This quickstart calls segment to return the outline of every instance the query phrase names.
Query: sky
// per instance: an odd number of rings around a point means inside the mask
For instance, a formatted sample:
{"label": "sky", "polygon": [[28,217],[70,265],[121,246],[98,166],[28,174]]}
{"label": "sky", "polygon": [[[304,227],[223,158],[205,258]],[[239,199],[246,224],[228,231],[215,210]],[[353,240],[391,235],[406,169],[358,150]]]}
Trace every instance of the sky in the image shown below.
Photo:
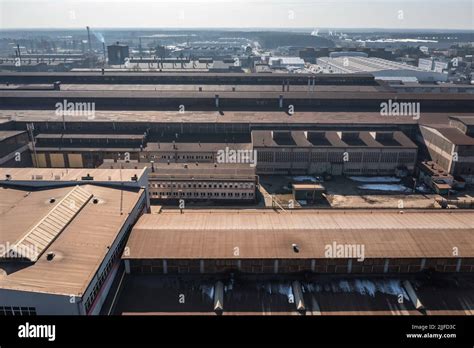
{"label": "sky", "polygon": [[0,29],[31,28],[82,28],[88,25],[97,28],[376,28],[399,29],[474,29],[474,0],[0,0]]}

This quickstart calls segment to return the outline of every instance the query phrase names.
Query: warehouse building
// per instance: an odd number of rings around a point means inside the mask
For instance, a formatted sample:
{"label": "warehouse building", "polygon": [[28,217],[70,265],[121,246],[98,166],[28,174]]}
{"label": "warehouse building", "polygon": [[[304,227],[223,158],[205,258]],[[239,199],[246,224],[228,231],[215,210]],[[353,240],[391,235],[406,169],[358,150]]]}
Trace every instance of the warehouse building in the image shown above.
{"label": "warehouse building", "polygon": [[346,74],[355,73],[371,73],[376,79],[393,80],[413,79],[417,81],[424,82],[447,81],[448,75],[438,71],[431,71],[410,65],[379,58],[371,57],[337,56],[339,57],[322,57],[317,59],[317,64],[323,68],[326,72],[339,74],[342,73]]}
{"label": "warehouse building", "polygon": [[425,149],[433,162],[440,166],[447,173],[456,177],[462,177],[467,183],[474,183],[474,117],[469,117],[451,116],[449,124],[433,125],[420,125],[421,135],[418,140],[424,145]]}
{"label": "warehouse building", "polygon": [[206,201],[250,203],[255,202],[258,177],[255,172],[255,167],[248,164],[206,163],[197,162],[185,163],[117,163],[106,161],[100,168],[148,168],[148,178],[150,199],[154,201],[191,202],[199,202]]}
{"label": "warehouse building", "polygon": [[340,131],[253,131],[252,136],[253,145],[258,154],[257,172],[263,174],[321,174],[325,173],[333,175],[393,175],[398,169],[403,168],[408,172],[412,172],[415,167],[417,155],[417,146],[405,135],[399,131],[392,132],[380,131],[368,132]]}
{"label": "warehouse building", "polygon": [[120,268],[120,258],[131,228],[140,215],[148,210],[146,171],[138,170],[100,170],[5,168],[0,170],[0,183],[2,187],[0,221],[2,232],[0,236],[0,315],[82,315],[99,313],[114,279]]}
{"label": "warehouse building", "polygon": [[[329,273],[376,273],[380,274],[401,273],[415,273],[427,269],[439,272],[474,272],[474,237],[471,232],[474,227],[473,213],[460,211],[451,213],[422,211],[399,212],[395,211],[300,211],[285,212],[245,210],[201,211],[166,211],[159,214],[142,216],[134,228],[127,244],[131,252],[124,257],[127,273],[194,274],[236,272],[255,274],[288,274],[302,272]],[[340,245],[344,252],[339,254]]]}
{"label": "warehouse building", "polygon": [[[472,230],[474,220],[471,212],[453,212],[413,211],[401,213],[397,211],[300,211],[283,212],[254,210],[187,211],[180,212],[165,210],[158,214],[142,216],[134,228],[127,244],[130,253],[123,256],[126,273],[113,310],[117,314],[165,314],[194,315],[198,314],[251,315],[322,315],[363,314],[370,315],[445,314],[472,315],[472,308],[463,301],[472,298],[472,279],[463,277],[474,270]],[[341,246],[346,253],[331,253]],[[435,278],[444,286],[437,287]]]}

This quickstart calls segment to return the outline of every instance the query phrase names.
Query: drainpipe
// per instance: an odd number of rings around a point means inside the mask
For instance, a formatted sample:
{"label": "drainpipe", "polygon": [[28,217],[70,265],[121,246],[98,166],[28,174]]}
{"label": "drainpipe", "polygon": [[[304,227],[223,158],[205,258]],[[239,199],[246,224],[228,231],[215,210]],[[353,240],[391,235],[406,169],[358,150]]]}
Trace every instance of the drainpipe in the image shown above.
{"label": "drainpipe", "polygon": [[301,286],[299,282],[295,280],[292,284],[292,289],[295,303],[297,311],[302,312],[306,310],[303,297]]}
{"label": "drainpipe", "polygon": [[221,314],[223,312],[224,306],[223,308],[224,300],[224,287],[222,282],[221,281],[217,281],[214,287],[214,311],[217,313]]}
{"label": "drainpipe", "polygon": [[419,299],[414,289],[411,284],[408,280],[404,280],[406,281],[403,281],[403,285],[411,301],[417,310],[421,310],[424,309],[424,306]]}

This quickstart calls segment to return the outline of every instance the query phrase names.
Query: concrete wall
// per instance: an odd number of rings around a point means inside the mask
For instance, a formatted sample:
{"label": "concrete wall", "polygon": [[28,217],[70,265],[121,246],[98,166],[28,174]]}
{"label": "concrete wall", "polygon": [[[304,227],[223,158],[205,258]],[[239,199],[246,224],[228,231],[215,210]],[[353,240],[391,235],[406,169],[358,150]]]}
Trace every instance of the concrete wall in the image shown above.
{"label": "concrete wall", "polygon": [[51,294],[35,292],[30,292],[15,290],[0,289],[0,307],[35,307],[37,315],[80,315],[80,298],[72,296]]}

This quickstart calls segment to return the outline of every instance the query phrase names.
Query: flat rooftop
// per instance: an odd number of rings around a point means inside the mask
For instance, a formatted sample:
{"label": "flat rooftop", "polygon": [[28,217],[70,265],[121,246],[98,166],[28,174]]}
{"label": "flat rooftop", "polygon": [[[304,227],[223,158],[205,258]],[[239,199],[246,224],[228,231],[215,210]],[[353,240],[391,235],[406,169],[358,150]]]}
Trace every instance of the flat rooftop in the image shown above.
{"label": "flat rooftop", "polygon": [[[0,261],[0,288],[14,290],[81,296],[87,288],[108,251],[124,224],[144,193],[143,189],[127,190],[122,190],[92,185],[80,185],[81,189],[86,191],[99,201],[96,205],[90,199],[51,243],[36,262],[32,263],[9,259]],[[75,188],[67,187],[36,191],[30,191],[1,187],[0,214],[0,225],[2,229],[0,236],[0,245],[11,245],[17,242],[46,216],[50,213],[55,206]],[[48,252],[52,252],[56,255],[52,261],[48,261],[46,257]],[[121,196],[123,213],[121,215]]]}
{"label": "flat rooftop", "polygon": [[[422,112],[419,120],[415,120],[411,117],[403,116],[381,116],[379,112],[301,112],[297,110],[291,117],[286,112],[272,111],[187,111],[183,114],[176,111],[128,111],[96,110],[94,119],[90,120],[87,116],[75,116],[70,118],[66,117],[66,123],[73,122],[123,122],[144,123],[148,122],[161,123],[210,123],[217,124],[232,123],[255,124],[299,124],[303,125],[334,124],[338,125],[347,124],[405,125],[426,124],[449,124],[449,118],[453,113],[428,113]],[[40,122],[44,121],[55,122],[62,122],[62,117],[56,114],[54,110],[33,110],[23,109],[21,110],[0,110],[0,122],[10,120],[21,122]],[[474,116],[474,112],[470,113],[459,113],[455,115]]]}
{"label": "flat rooftop", "polygon": [[137,181],[133,179],[136,175],[138,181],[146,173],[146,169],[141,168],[136,169],[132,168],[119,170],[101,169],[95,169],[89,168],[85,169],[63,168],[0,168],[0,183],[10,183],[21,184],[21,182],[59,182],[85,183],[102,182],[116,182],[133,183]]}
{"label": "flat rooftop", "polygon": [[[238,99],[253,100],[270,99],[275,101],[275,106],[281,94],[287,100],[348,100],[385,101],[391,99],[395,99],[403,101],[474,101],[474,96],[469,93],[459,93],[451,94],[438,92],[424,93],[401,93],[389,91],[372,91],[351,89],[341,90],[316,90],[313,92],[307,92],[292,91],[290,86],[290,91],[264,91],[260,90],[256,91],[223,91],[219,92],[220,99],[224,101],[227,100]],[[178,100],[195,99],[209,100],[211,106],[217,92],[208,90],[200,92],[189,90],[180,91],[166,90],[161,91],[149,90],[123,90],[119,89],[103,90],[61,90],[57,91],[43,90],[35,90],[37,91],[15,89],[17,90],[0,90],[0,99],[6,99],[10,101],[16,99],[25,100],[29,99],[36,100],[40,99],[80,101],[84,99],[99,101],[109,99],[118,100],[122,99],[139,100],[159,100],[180,99]]]}
{"label": "flat rooftop", "polygon": [[[154,163],[153,166],[155,171],[152,172],[150,163],[130,163],[122,164],[123,168],[148,168],[148,175],[150,180],[169,179],[184,179],[188,180],[193,179],[216,179],[221,178],[238,179],[250,179],[255,180],[255,172],[256,168],[244,163],[196,163],[192,162],[184,163]],[[120,168],[121,164],[113,162],[104,161],[100,168]]]}
{"label": "flat rooftop", "polygon": [[344,56],[332,58],[326,57],[318,58],[319,61],[335,66],[346,73],[359,73],[364,72],[366,73],[384,70],[407,70],[421,72],[427,72],[426,70],[410,65],[384,59],[373,57],[364,57]]}
{"label": "flat rooftop", "polygon": [[[453,258],[453,247],[459,247],[459,255],[466,257],[474,257],[474,213],[469,211],[445,212],[419,211],[406,211],[402,214],[398,211],[341,211],[313,210],[279,212],[263,210],[247,210],[191,211],[187,210],[183,212],[168,210],[156,215],[144,214],[134,227],[127,245],[130,249],[130,254],[123,258],[134,259],[234,259],[233,250],[238,245],[240,252],[239,259],[302,259],[325,258],[325,245],[340,244],[365,244],[365,258],[431,258],[436,257]],[[294,243],[299,245],[301,252],[295,253],[292,247]]]}
{"label": "flat rooftop", "polygon": [[[186,84],[124,84],[61,84],[61,90],[66,91],[155,91],[159,92],[168,91],[207,92],[211,91],[215,92],[282,92],[282,85],[252,85],[212,84],[213,85]],[[373,92],[388,91],[382,86],[363,86],[351,85],[347,86],[341,85],[319,85],[315,87],[315,91],[322,92]],[[309,88],[304,85],[290,85],[290,91],[295,92],[307,92]],[[30,88],[32,88],[36,85],[26,85]],[[13,89],[12,85],[8,86]],[[21,85],[24,89],[25,85]],[[3,88],[1,84],[0,88]]]}

